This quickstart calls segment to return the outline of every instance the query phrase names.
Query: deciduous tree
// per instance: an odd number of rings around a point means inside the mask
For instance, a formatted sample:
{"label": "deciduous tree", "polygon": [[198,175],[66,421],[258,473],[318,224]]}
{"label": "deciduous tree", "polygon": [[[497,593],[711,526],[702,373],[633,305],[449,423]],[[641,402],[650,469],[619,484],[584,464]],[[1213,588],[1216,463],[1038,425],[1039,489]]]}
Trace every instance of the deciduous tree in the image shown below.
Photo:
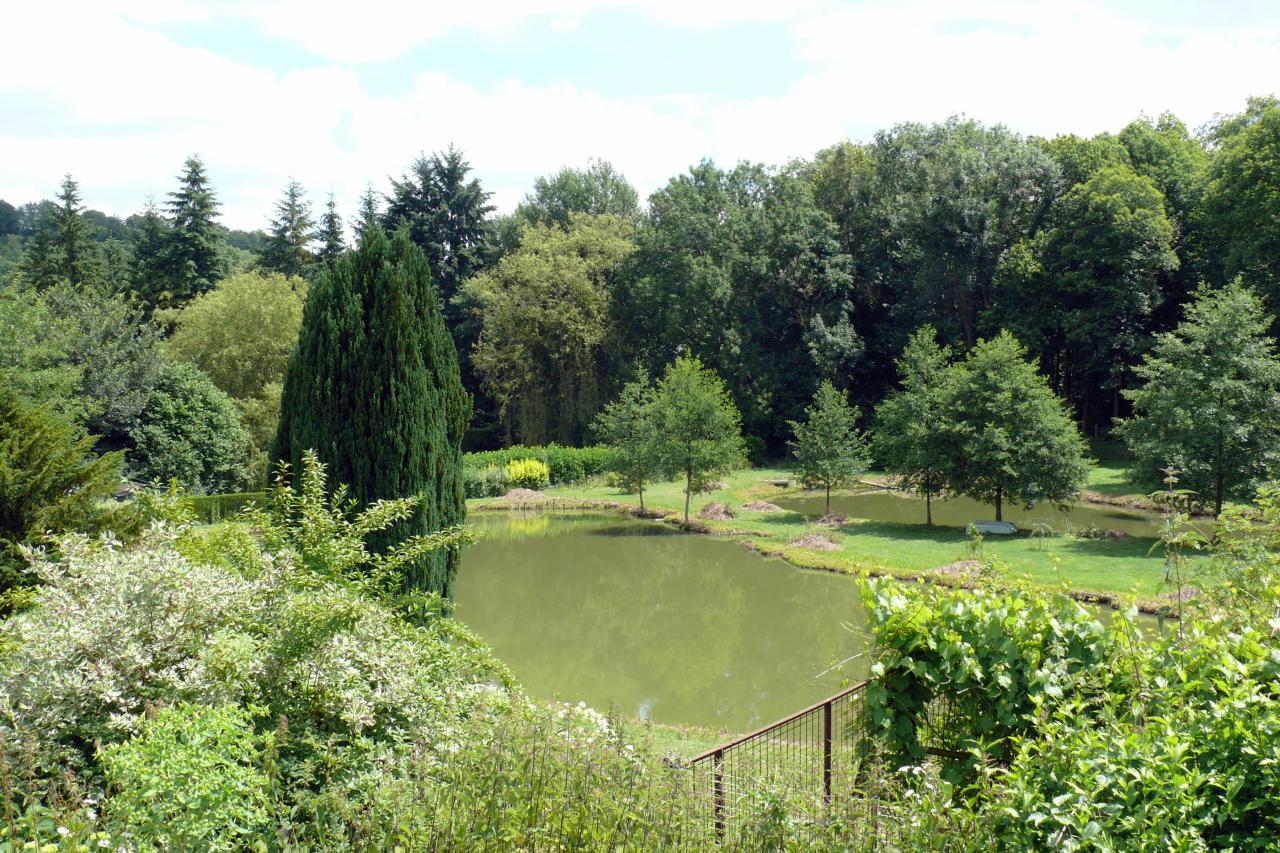
{"label": "deciduous tree", "polygon": [[857,427],[858,408],[849,406],[846,394],[836,390],[830,381],[824,381],[815,393],[812,403],[806,410],[806,421],[789,421],[795,438],[791,445],[802,484],[807,488],[824,488],[826,498],[826,512],[830,513],[830,496],[832,488],[848,488],[869,465],[867,439]]}
{"label": "deciduous tree", "polygon": [[593,425],[595,435],[610,451],[610,468],[621,480],[623,486],[638,492],[641,509],[644,510],[644,488],[646,483],[654,479],[659,469],[656,416],[654,404],[654,389],[648,377],[642,375],[625,385],[617,398],[606,405],[597,416]]}

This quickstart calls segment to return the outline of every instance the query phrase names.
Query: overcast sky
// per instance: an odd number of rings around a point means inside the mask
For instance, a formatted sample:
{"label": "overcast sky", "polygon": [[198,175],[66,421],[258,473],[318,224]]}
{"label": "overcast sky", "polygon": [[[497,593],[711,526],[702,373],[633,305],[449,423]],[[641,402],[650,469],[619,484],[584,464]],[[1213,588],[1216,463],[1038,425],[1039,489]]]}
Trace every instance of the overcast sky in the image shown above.
{"label": "overcast sky", "polygon": [[63,172],[74,173],[90,206],[123,215],[138,209],[149,194],[163,198],[188,153],[204,157],[231,227],[261,228],[289,176],[305,184],[318,208],[331,190],[348,218],[367,182],[381,189],[418,154],[457,144],[501,209],[512,208],[537,176],[596,157],[611,160],[645,195],[697,160],[785,162],[845,138],[862,139],[902,121],[939,121],[956,112],[1032,135],[1117,130],[1135,116],[1172,110],[1194,128],[1218,113],[1240,111],[1248,95],[1280,92],[1280,2],[912,2],[625,0],[210,0],[95,0],[91,2],[7,1],[0,13],[0,197],[15,203],[53,196]]}

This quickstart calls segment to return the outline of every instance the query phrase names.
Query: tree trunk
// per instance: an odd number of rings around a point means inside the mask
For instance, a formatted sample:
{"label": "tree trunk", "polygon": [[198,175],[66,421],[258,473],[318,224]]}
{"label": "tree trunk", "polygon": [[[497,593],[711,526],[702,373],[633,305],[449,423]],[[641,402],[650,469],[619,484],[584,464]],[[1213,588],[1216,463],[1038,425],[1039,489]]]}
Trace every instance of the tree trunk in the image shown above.
{"label": "tree trunk", "polygon": [[932,491],[926,486],[926,522],[927,526],[932,526],[932,518],[931,507]]}
{"label": "tree trunk", "polygon": [[689,523],[689,515],[691,491],[691,467],[686,467],[686,496],[684,510],[684,524],[686,528]]}
{"label": "tree trunk", "polygon": [[831,512],[830,507],[830,495],[831,489],[829,481],[826,485],[826,507],[825,512],[828,516]]}
{"label": "tree trunk", "polygon": [[995,508],[996,510],[995,521],[1002,521],[1002,487],[998,486],[996,492]]}
{"label": "tree trunk", "polygon": [[640,507],[643,514],[644,508],[644,494],[643,483],[641,482],[638,487]]}
{"label": "tree trunk", "polygon": [[1215,518],[1219,517],[1222,511],[1224,500],[1225,485],[1223,473],[1219,472],[1216,478],[1215,513],[1214,514]]}

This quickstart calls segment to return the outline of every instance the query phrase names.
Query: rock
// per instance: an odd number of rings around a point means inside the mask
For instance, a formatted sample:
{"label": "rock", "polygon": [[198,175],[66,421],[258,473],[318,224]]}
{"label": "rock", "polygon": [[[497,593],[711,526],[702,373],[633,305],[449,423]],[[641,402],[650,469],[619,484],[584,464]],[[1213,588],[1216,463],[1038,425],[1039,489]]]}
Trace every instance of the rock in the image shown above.
{"label": "rock", "polygon": [[761,500],[755,500],[743,505],[743,509],[756,512],[769,513],[780,512],[784,511],[781,507],[769,502]]}
{"label": "rock", "polygon": [[832,551],[839,550],[839,544],[833,541],[828,537],[822,534],[810,533],[793,540],[789,544],[794,547],[820,551]]}
{"label": "rock", "polygon": [[710,502],[699,511],[698,517],[707,520],[730,520],[736,517],[735,513],[724,503],[716,502]]}

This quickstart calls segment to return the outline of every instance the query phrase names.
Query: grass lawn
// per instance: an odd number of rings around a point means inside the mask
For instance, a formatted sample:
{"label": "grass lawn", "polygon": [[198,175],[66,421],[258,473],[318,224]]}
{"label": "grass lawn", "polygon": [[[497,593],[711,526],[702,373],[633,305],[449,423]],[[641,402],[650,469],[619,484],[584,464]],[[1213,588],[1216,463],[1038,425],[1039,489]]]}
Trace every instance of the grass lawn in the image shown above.
{"label": "grass lawn", "polygon": [[[928,576],[932,570],[968,557],[968,545],[963,529],[853,519],[838,529],[817,528],[797,512],[757,513],[740,508],[753,499],[767,500],[799,493],[768,481],[790,479],[792,473],[781,469],[757,469],[737,471],[723,480],[724,489],[693,497],[691,515],[712,501],[728,504],[738,516],[730,521],[698,521],[700,527],[714,533],[748,535],[753,548],[804,567],[850,572],[863,570],[897,575]],[[1159,551],[1152,552],[1153,539],[1088,540],[1065,536],[1041,538],[1020,535],[1009,537],[986,537],[981,556],[1001,562],[1010,577],[1027,578],[1039,586],[1121,597],[1130,596],[1149,601],[1162,592],[1163,560]],[[549,497],[638,504],[638,498],[602,483],[547,488]],[[682,483],[664,481],[645,489],[645,505],[678,515],[683,511]],[[1124,494],[1123,468],[1105,467],[1092,471],[1089,488]],[[820,551],[790,546],[791,541],[807,533],[821,531],[837,542],[840,550]]]}

